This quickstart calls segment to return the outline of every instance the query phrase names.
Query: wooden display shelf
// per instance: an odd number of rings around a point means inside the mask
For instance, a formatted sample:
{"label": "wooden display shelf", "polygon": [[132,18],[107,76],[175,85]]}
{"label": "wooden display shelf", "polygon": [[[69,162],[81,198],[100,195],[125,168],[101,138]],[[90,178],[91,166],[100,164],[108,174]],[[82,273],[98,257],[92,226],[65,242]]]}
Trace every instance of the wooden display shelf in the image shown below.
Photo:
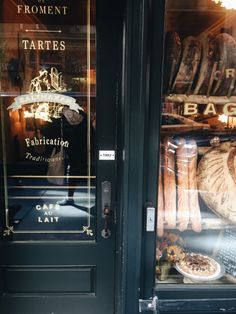
{"label": "wooden display shelf", "polygon": [[157,278],[156,279],[156,285],[171,284],[171,285],[176,284],[201,285],[214,285],[231,284],[235,284],[236,280],[236,279],[231,276],[227,274],[221,278],[216,280],[205,282],[200,282],[202,281],[197,282],[185,277],[180,274],[179,276],[177,275],[168,277],[167,279],[162,281]]}
{"label": "wooden display shelf", "polygon": [[[11,92],[9,91],[0,91],[0,97],[16,97],[22,95],[26,94],[27,96],[28,92],[23,92],[23,93],[18,90],[16,91]],[[72,97],[85,98],[89,95],[85,92],[75,92],[71,91],[66,94],[63,94]],[[90,97],[94,98],[96,97],[96,93],[95,92],[91,92],[90,95]]]}
{"label": "wooden display shelf", "polygon": [[229,228],[235,228],[235,225],[229,224],[228,222],[217,217],[214,217],[210,218],[203,218],[202,223],[202,228],[203,230],[212,229],[212,230],[216,229],[221,229],[226,227]]}
{"label": "wooden display shelf", "polygon": [[[220,218],[216,217],[210,217],[208,218],[203,218],[202,221],[202,230],[217,230],[227,228],[225,227],[235,229],[236,227],[236,225],[230,224],[226,221]],[[165,230],[178,230],[178,227],[172,228],[165,227]],[[189,225],[188,230],[192,230],[191,225]]]}
{"label": "wooden display shelf", "polygon": [[211,96],[201,95],[197,95],[175,94],[170,94],[166,96],[165,99],[167,102],[184,103],[189,103],[204,104],[213,103],[216,105],[224,105],[228,103],[236,103],[236,96],[226,97],[228,96]]}

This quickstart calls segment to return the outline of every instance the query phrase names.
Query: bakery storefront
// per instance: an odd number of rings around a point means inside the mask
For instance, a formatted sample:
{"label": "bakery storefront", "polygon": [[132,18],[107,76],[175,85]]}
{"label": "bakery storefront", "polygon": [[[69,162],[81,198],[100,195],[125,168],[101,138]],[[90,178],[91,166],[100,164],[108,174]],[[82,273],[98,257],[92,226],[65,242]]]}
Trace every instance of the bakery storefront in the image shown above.
{"label": "bakery storefront", "polygon": [[0,199],[0,314],[100,314],[175,313],[196,314],[236,313],[236,41],[236,1],[200,0],[126,0],[122,1],[92,0],[2,0],[0,18],[0,178],[1,182]]}

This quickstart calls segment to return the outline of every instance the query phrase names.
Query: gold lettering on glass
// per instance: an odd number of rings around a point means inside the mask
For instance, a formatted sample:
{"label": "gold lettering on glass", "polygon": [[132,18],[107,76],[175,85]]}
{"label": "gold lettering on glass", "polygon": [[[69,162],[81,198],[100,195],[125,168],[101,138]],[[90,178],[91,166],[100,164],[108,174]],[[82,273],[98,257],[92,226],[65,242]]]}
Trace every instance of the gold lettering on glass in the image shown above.
{"label": "gold lettering on glass", "polygon": [[20,14],[25,14],[44,15],[67,15],[68,13],[68,6],[58,6],[34,5],[31,6],[27,5],[17,5],[17,13]]}

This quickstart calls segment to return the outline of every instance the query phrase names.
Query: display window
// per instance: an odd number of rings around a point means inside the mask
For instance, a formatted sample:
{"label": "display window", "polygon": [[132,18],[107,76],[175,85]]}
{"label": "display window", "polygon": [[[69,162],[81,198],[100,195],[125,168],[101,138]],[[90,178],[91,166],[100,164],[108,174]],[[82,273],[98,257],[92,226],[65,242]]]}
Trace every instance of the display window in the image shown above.
{"label": "display window", "polygon": [[231,285],[236,283],[236,131],[236,6],[235,1],[199,0],[200,1],[166,0],[165,12],[164,57],[163,74],[161,136],[159,166],[157,224],[156,269],[156,280],[158,284],[226,284]]}

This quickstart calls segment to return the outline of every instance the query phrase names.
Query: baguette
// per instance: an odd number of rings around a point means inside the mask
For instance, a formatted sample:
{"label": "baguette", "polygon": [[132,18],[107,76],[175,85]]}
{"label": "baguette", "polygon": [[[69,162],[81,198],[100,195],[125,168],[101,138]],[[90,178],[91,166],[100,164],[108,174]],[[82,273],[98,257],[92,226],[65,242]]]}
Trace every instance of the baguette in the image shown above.
{"label": "baguette", "polygon": [[172,142],[170,137],[166,137],[164,141],[164,198],[165,210],[164,212],[165,222],[168,228],[175,228],[176,226],[176,190],[175,167],[175,146]]}
{"label": "baguette", "polygon": [[198,197],[197,178],[197,146],[195,141],[191,139],[188,143],[188,159],[189,157],[188,170],[189,175],[188,178],[189,197],[190,219],[190,223],[191,221],[193,231],[197,232],[201,232],[202,228],[201,223],[201,215]]}
{"label": "baguette", "polygon": [[187,230],[188,226],[190,213],[188,212],[190,211],[189,206],[189,201],[188,178],[189,174],[188,172],[189,168],[188,167],[188,151],[185,139],[184,138],[180,138],[178,142],[177,155],[176,153],[177,175],[177,189],[178,209],[177,216],[178,228],[180,232]]}

